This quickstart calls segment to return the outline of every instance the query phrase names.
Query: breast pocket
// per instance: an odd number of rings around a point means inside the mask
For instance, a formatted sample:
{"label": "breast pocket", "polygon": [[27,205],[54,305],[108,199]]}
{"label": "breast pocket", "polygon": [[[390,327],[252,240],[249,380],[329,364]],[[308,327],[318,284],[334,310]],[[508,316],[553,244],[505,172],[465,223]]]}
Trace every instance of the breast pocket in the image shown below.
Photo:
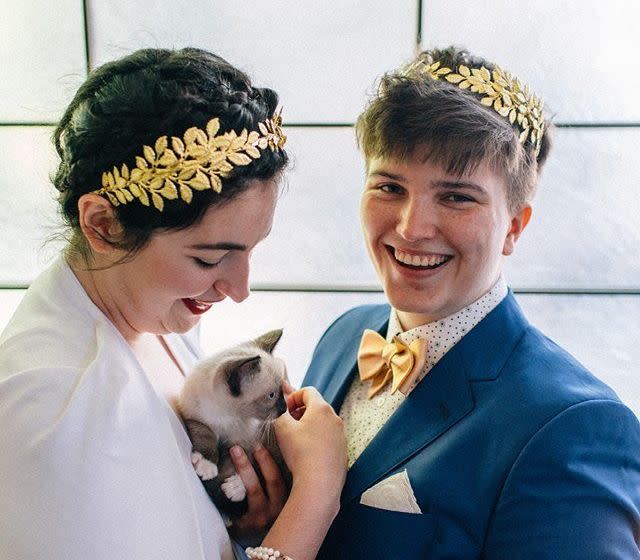
{"label": "breast pocket", "polygon": [[407,560],[407,558],[427,558],[432,546],[434,535],[434,517],[430,514],[412,514],[385,510],[359,504],[353,504],[343,508],[335,522],[325,542],[320,558],[343,559],[355,560],[362,559]]}

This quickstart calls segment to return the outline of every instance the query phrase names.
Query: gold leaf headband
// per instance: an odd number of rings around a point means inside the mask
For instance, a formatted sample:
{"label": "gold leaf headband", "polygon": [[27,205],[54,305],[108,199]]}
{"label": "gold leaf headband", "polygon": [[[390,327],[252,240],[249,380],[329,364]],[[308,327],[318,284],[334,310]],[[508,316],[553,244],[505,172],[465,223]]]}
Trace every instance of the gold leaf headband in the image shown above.
{"label": "gold leaf headband", "polygon": [[102,176],[102,188],[91,192],[106,196],[114,207],[138,199],[145,207],[151,204],[161,212],[164,207],[164,200],[173,200],[180,198],[187,203],[192,202],[193,190],[200,191],[211,189],[219,193],[222,189],[221,178],[227,177],[234,167],[244,166],[261,157],[261,150],[269,148],[273,151],[284,148],[286,137],[282,130],[282,117],[280,113],[265,121],[258,124],[259,131],[249,132],[245,129],[238,135],[234,130],[218,135],[220,123],[217,117],[208,122],[205,130],[194,127],[188,129],[181,138],[171,136],[171,148],[166,135],[157,139],[153,148],[145,145],[143,149],[143,156],[136,156],[136,167],[130,170],[125,163],[119,168],[114,166],[112,171],[104,172]]}
{"label": "gold leaf headband", "polygon": [[543,135],[545,130],[545,124],[543,114],[543,101],[531,93],[528,86],[523,86],[518,79],[508,72],[501,70],[497,65],[492,72],[483,66],[479,68],[470,68],[464,65],[459,65],[456,73],[450,68],[442,66],[440,61],[433,61],[417,60],[404,71],[408,74],[415,72],[428,75],[437,80],[443,77],[449,82],[456,85],[461,89],[468,89],[473,92],[483,95],[479,102],[484,106],[491,107],[499,114],[508,119],[511,124],[517,123],[520,130],[519,141],[524,145],[528,138],[534,147],[536,156],[539,154]]}

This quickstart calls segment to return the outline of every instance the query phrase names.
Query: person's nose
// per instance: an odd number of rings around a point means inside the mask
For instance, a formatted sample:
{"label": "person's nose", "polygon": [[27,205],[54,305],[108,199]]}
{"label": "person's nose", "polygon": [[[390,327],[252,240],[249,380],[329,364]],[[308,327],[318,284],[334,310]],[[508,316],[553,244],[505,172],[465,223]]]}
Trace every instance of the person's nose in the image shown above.
{"label": "person's nose", "polygon": [[249,255],[246,255],[236,263],[223,277],[219,278],[215,281],[213,286],[216,291],[221,294],[232,299],[234,302],[239,303],[243,301],[248,297],[250,292],[249,285]]}
{"label": "person's nose", "polygon": [[397,233],[406,241],[411,242],[432,238],[436,235],[437,229],[437,215],[430,203],[417,197],[413,197],[406,200],[401,209],[396,228]]}

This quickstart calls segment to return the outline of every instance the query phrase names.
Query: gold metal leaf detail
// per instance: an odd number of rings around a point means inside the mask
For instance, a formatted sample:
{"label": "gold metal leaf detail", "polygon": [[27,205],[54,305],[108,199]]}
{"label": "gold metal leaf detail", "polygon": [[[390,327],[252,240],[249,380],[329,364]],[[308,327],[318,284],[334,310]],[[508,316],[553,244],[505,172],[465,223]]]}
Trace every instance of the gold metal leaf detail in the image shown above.
{"label": "gold metal leaf detail", "polygon": [[404,71],[406,75],[427,75],[438,81],[443,75],[446,81],[462,89],[469,89],[472,93],[481,95],[480,103],[484,106],[491,107],[501,116],[508,119],[511,124],[520,128],[519,139],[520,143],[524,144],[529,140],[534,147],[536,156],[540,152],[545,126],[542,100],[532,94],[528,86],[523,86],[520,81],[508,72],[502,70],[498,67],[491,71],[483,66],[479,68],[470,68],[465,65],[460,65],[453,70],[441,66],[441,61],[434,61],[430,59],[420,59],[407,67]]}
{"label": "gold metal leaf detail", "polygon": [[164,201],[180,199],[189,205],[193,197],[193,190],[201,191],[211,189],[219,194],[222,190],[222,179],[229,176],[234,167],[244,166],[261,157],[261,151],[268,148],[274,151],[282,149],[287,141],[282,128],[282,111],[258,125],[259,131],[242,130],[239,134],[232,130],[218,135],[221,123],[217,117],[208,121],[204,130],[193,126],[184,132],[183,138],[162,136],[155,141],[153,146],[143,145],[142,154],[135,157],[136,166],[130,170],[125,164],[102,174],[102,187],[92,192],[106,196],[111,203],[116,206],[137,200],[146,207],[152,205],[159,211],[163,211]]}

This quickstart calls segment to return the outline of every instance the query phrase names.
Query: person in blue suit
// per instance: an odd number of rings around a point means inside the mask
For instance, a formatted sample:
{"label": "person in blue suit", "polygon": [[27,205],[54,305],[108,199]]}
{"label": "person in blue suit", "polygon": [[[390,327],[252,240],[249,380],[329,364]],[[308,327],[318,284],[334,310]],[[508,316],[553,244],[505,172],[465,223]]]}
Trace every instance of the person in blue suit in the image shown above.
{"label": "person in blue suit", "polygon": [[342,315],[330,326],[318,344],[304,383],[316,386],[341,415],[347,435],[350,466],[339,512],[320,552],[319,559],[411,559],[569,560],[640,559],[640,426],[637,418],[603,382],[528,322],[502,275],[502,267],[529,221],[534,190],[551,144],[542,101],[511,74],[460,49],[426,51],[404,68],[381,78],[378,91],[356,123],[357,138],[366,160],[366,181],[360,207],[365,243],[390,304],[359,306]]}

